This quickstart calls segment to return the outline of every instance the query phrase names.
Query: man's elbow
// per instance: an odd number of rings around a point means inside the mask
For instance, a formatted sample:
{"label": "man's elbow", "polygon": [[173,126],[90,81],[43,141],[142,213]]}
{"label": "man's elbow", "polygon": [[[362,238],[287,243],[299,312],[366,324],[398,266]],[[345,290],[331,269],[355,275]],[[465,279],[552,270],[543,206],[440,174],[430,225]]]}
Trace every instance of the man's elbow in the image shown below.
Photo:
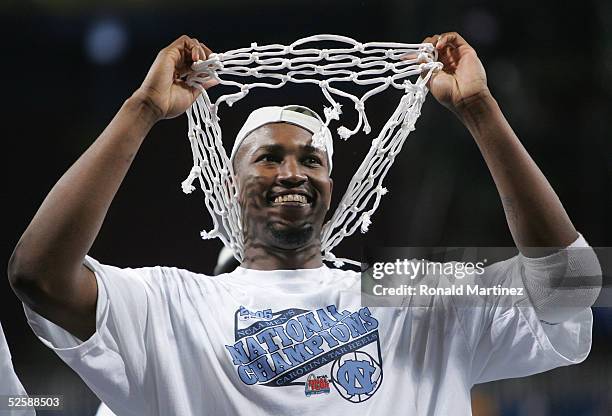
{"label": "man's elbow", "polygon": [[24,301],[25,295],[27,292],[31,292],[36,283],[36,278],[32,273],[27,271],[19,252],[19,246],[17,246],[13,252],[9,260],[7,270],[7,274],[10,285],[12,289],[19,298]]}
{"label": "man's elbow", "polygon": [[32,260],[23,250],[18,243],[9,260],[7,270],[7,274],[10,285],[12,289],[19,299],[29,306],[32,306],[44,299],[48,289],[46,281],[48,277],[41,269],[36,261]]}

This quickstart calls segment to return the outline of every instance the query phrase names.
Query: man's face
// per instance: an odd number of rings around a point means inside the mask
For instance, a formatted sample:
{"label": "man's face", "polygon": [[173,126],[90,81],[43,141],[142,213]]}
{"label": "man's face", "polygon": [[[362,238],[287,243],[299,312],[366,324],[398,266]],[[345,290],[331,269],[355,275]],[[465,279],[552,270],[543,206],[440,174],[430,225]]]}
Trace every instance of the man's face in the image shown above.
{"label": "man's face", "polygon": [[270,246],[279,249],[297,249],[320,243],[320,235],[325,215],[330,206],[332,186],[326,153],[311,146],[312,135],[309,131],[297,126],[281,122],[267,124],[250,133],[239,148],[234,160],[234,169],[240,191],[239,200],[242,210],[245,246],[256,245]]}

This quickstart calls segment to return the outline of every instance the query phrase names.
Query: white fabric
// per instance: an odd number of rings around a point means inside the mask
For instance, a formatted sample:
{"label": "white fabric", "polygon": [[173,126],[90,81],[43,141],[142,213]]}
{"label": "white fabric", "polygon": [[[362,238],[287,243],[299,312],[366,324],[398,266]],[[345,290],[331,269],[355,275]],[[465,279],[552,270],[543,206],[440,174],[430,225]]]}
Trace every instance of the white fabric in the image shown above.
{"label": "white fabric", "polygon": [[312,110],[303,106],[291,105],[281,107],[275,106],[267,107],[263,107],[253,111],[248,117],[238,134],[235,140],[230,157],[232,164],[238,149],[246,137],[255,130],[264,125],[269,123],[284,122],[299,126],[314,134],[319,133],[324,139],[323,143],[326,154],[330,174],[333,166],[332,160],[333,156],[333,142],[328,128],[323,124],[322,120],[297,111],[304,109],[314,114],[317,114]]}
{"label": "white fabric", "polygon": [[[517,300],[516,306],[500,306],[491,298],[481,307],[468,307],[460,297],[431,297],[428,307],[361,307],[359,273],[327,268],[300,270],[258,271],[239,268],[230,274],[210,277],[171,267],[125,269],[104,265],[88,257],[85,265],[95,272],[98,288],[96,333],[83,343],[25,307],[29,323],[40,339],[60,356],[117,415],[322,415],[356,414],[361,415],[470,415],[470,388],[477,383],[504,378],[524,376],[583,361],[588,355],[591,343],[592,316],[590,308],[555,326],[540,322],[526,296]],[[489,283],[520,288],[522,265],[518,256],[486,267],[484,277]],[[328,392],[318,383],[319,394],[308,395],[305,384],[309,378],[324,380],[331,380]],[[263,385],[271,379],[280,381],[281,386]],[[272,367],[285,370],[278,379]]]}
{"label": "white fabric", "polygon": [[549,323],[560,323],[581,311],[585,306],[594,304],[601,290],[602,272],[598,259],[595,253],[580,233],[576,240],[566,248],[550,256],[535,258],[528,258],[521,255],[521,261],[526,269],[524,286],[540,319]]}
{"label": "white fabric", "polygon": [[115,416],[115,412],[114,414],[104,403],[101,403],[97,411],[95,416]]}
{"label": "white fabric", "polygon": [[[11,356],[1,324],[0,325],[0,396],[10,395],[11,396],[25,396],[27,394],[16,374],[13,368]],[[0,416],[30,416],[35,415],[35,411],[33,409],[11,410],[12,411],[0,409]]]}
{"label": "white fabric", "polygon": [[[222,143],[222,132],[218,110],[223,102],[231,106],[256,88],[280,88],[289,83],[308,83],[317,85],[330,106],[324,108],[324,128],[313,134],[312,145],[323,149],[330,138],[328,126],[332,120],[339,120],[343,112],[338,99],[351,101],[358,116],[357,124],[352,130],[342,125],[337,130],[338,136],[345,140],[362,130],[367,135],[371,130],[365,111],[366,100],[390,88],[401,90],[403,94],[396,108],[371,144],[368,153],[360,164],[336,210],[322,230],[321,247],[324,259],[339,267],[346,262],[359,265],[355,260],[337,259],[331,251],[344,239],[359,230],[363,233],[367,232],[373,215],[387,191],[382,185],[387,174],[409,133],[413,131],[428,92],[427,83],[434,72],[443,66],[437,60],[437,51],[431,43],[415,44],[380,42],[361,43],[345,36],[331,35],[316,35],[300,39],[287,46],[275,44],[261,46],[254,43],[249,47],[210,55],[206,61],[197,62],[192,65],[193,73],[186,80],[188,84],[200,88],[201,94],[188,111],[188,133],[193,159],[192,167],[188,176],[181,184],[184,193],[191,193],[196,189],[193,183],[197,179],[204,194],[205,205],[213,220],[213,229],[199,233],[203,239],[220,238],[224,245],[231,249],[238,262],[243,260],[244,246],[241,215],[233,169]],[[222,95],[213,102],[202,85],[212,79],[221,85],[237,88],[238,92]],[[368,90],[358,98],[351,84],[356,84]]]}

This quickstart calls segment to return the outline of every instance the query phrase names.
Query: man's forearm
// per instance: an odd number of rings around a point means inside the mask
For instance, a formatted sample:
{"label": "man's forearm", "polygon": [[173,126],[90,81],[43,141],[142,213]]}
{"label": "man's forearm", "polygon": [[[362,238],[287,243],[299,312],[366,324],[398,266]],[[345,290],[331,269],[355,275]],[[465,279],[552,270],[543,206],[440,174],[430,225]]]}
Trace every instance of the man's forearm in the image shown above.
{"label": "man's forearm", "polygon": [[494,98],[488,93],[463,106],[457,114],[474,138],[485,160],[494,180],[502,202],[509,227],[516,245],[527,256],[540,256],[547,253],[528,249],[532,247],[565,247],[573,242],[578,235],[559,199],[545,177],[531,158],[508,123]]}
{"label": "man's forearm", "polygon": [[81,157],[73,164],[52,189],[22,236],[11,258],[10,270],[28,278],[55,276],[58,280],[54,283],[61,284],[62,276],[73,276],[96,238],[111,203],[134,158],[146,135],[155,122],[154,114],[145,102],[136,95],[126,101],[106,129]]}

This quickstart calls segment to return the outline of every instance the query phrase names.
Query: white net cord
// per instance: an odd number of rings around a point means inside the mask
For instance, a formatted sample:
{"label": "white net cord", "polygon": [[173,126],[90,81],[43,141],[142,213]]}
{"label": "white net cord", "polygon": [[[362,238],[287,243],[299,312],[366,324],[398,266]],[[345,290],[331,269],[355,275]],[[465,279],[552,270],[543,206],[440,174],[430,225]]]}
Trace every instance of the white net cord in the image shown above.
{"label": "white net cord", "polygon": [[[371,130],[365,111],[365,103],[367,99],[391,87],[402,90],[404,94],[392,115],[372,142],[368,153],[353,177],[338,207],[331,218],[323,227],[321,238],[323,259],[339,267],[346,262],[358,265],[354,260],[336,258],[331,251],[345,238],[355,233],[358,227],[362,233],[367,232],[373,214],[379,206],[382,196],[388,192],[382,183],[409,133],[413,131],[428,90],[426,85],[432,74],[443,66],[437,61],[437,52],[432,44],[384,43],[380,42],[360,43],[350,38],[336,35],[316,35],[298,40],[287,46],[276,44],[260,46],[254,43],[249,47],[210,55],[207,60],[195,63],[192,67],[194,73],[187,80],[190,85],[198,86],[202,93],[188,111],[188,134],[193,156],[193,166],[188,177],[182,184],[183,191],[190,194],[195,188],[192,184],[197,178],[205,197],[205,205],[213,220],[212,231],[200,233],[203,239],[219,237],[241,263],[244,257],[244,247],[241,215],[233,169],[222,143],[222,133],[217,112],[221,103],[226,102],[230,106],[244,97],[254,88],[280,88],[289,83],[310,83],[318,85],[330,106],[324,108],[324,123],[327,128],[332,120],[340,120],[342,109],[335,96],[350,100],[358,114],[358,121],[353,130],[341,125],[336,131],[344,141],[361,130],[368,134]],[[220,84],[238,88],[237,92],[220,96],[213,104],[202,84],[212,78]],[[339,89],[340,84],[348,82],[372,88],[360,97]],[[337,42],[341,47],[321,49],[315,47],[317,42]],[[326,129],[313,134],[313,145],[323,147],[322,135]]]}

